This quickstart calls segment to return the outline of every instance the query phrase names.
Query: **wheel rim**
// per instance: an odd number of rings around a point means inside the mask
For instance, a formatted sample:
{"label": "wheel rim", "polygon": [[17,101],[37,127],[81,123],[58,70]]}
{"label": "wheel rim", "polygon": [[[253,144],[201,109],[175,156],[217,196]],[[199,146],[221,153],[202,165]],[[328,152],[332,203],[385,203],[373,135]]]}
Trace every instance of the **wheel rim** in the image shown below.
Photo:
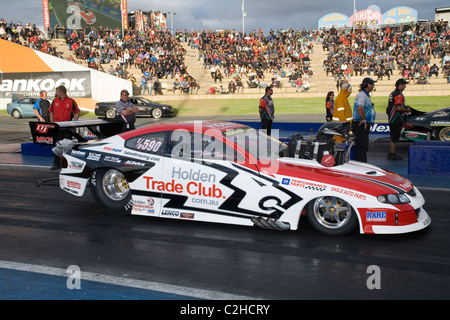
{"label": "wheel rim", "polygon": [[104,174],[102,187],[105,193],[109,198],[115,201],[119,201],[125,199],[128,195],[130,191],[128,182],[125,177],[119,170],[111,169]]}
{"label": "wheel rim", "polygon": [[352,211],[350,205],[345,201],[339,198],[329,196],[331,197],[323,197],[317,198],[314,204],[313,211],[314,209],[314,216],[318,223],[327,228],[332,229],[337,229],[342,227],[348,223],[351,217]]}
{"label": "wheel rim", "polygon": [[450,127],[446,127],[442,129],[441,129],[439,133],[439,139],[442,141],[450,141]]}
{"label": "wheel rim", "polygon": [[154,109],[152,113],[153,117],[156,118],[160,118],[162,114],[161,110],[157,109]]}
{"label": "wheel rim", "polygon": [[111,110],[111,109],[106,112],[106,117],[109,118],[114,118],[116,116],[116,112],[115,110]]}
{"label": "wheel rim", "polygon": [[21,112],[17,110],[14,110],[12,113],[13,117],[17,119],[21,118]]}

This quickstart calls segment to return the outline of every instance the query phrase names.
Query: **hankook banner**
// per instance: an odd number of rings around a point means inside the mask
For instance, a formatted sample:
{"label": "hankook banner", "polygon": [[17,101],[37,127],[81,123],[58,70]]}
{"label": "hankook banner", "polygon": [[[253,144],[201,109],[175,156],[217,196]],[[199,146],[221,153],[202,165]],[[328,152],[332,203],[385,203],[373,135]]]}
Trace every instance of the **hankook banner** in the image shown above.
{"label": "hankook banner", "polygon": [[45,72],[23,73],[0,73],[0,98],[8,98],[12,96],[12,94],[19,94],[25,96],[38,97],[41,90],[47,90],[49,98],[53,97],[58,86],[62,85],[66,87],[68,96],[72,98],[89,98],[92,96],[90,71],[65,71],[63,72]]}

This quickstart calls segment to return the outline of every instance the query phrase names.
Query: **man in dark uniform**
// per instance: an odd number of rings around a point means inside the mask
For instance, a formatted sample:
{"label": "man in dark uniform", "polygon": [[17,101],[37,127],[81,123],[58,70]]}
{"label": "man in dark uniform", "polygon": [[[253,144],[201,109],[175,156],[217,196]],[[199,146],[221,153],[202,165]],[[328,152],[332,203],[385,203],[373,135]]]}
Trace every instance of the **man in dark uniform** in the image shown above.
{"label": "man in dark uniform", "polygon": [[272,123],[274,119],[274,104],[272,99],[273,89],[270,85],[265,88],[265,95],[261,98],[259,106],[259,112],[261,120],[261,128],[267,130],[267,135],[271,136],[271,131]]}
{"label": "man in dark uniform", "polygon": [[38,99],[34,105],[33,110],[40,122],[50,122],[50,115],[49,111],[50,103],[47,99],[47,91],[43,90],[40,93],[40,99]]}
{"label": "man in dark uniform", "polygon": [[129,101],[129,92],[126,90],[122,90],[120,100],[116,104],[116,110],[117,116],[123,119],[124,123],[122,130],[122,132],[133,130],[135,129],[135,119],[136,121],[135,114],[140,110]]}
{"label": "man in dark uniform", "polygon": [[400,138],[401,132],[404,125],[405,119],[405,113],[411,110],[405,106],[405,100],[403,92],[409,82],[402,78],[396,81],[395,85],[395,89],[389,96],[387,111],[389,121],[390,133],[390,146],[389,151],[387,155],[387,160],[402,160],[403,158],[395,154],[396,145]]}

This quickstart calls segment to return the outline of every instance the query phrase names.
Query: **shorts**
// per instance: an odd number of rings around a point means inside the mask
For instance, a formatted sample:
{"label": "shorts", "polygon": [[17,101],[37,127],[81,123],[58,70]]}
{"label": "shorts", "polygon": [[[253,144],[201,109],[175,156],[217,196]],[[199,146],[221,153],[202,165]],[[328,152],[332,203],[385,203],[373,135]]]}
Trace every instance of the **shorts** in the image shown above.
{"label": "shorts", "polygon": [[393,142],[398,142],[400,138],[403,126],[403,123],[391,123],[389,124],[390,132],[390,140]]}

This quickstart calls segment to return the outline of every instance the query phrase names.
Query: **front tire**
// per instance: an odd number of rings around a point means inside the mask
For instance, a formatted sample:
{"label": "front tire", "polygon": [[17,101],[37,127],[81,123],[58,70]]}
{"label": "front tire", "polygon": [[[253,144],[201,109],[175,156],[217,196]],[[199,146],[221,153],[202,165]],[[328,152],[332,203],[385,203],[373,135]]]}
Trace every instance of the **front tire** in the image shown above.
{"label": "front tire", "polygon": [[158,108],[154,108],[156,109],[153,109],[151,113],[153,118],[157,119],[162,117],[162,110]]}
{"label": "front tire", "polygon": [[96,170],[91,174],[90,185],[91,192],[95,200],[103,210],[114,216],[125,216],[131,214],[132,202],[131,191],[129,187],[128,182],[122,172],[118,170],[110,168],[102,168],[97,170]]}
{"label": "front tire", "polygon": [[332,196],[323,196],[315,199],[308,204],[307,209],[307,217],[313,227],[318,231],[324,234],[332,236],[342,236],[351,232],[356,226],[358,221],[356,213],[348,202],[340,198]]}

